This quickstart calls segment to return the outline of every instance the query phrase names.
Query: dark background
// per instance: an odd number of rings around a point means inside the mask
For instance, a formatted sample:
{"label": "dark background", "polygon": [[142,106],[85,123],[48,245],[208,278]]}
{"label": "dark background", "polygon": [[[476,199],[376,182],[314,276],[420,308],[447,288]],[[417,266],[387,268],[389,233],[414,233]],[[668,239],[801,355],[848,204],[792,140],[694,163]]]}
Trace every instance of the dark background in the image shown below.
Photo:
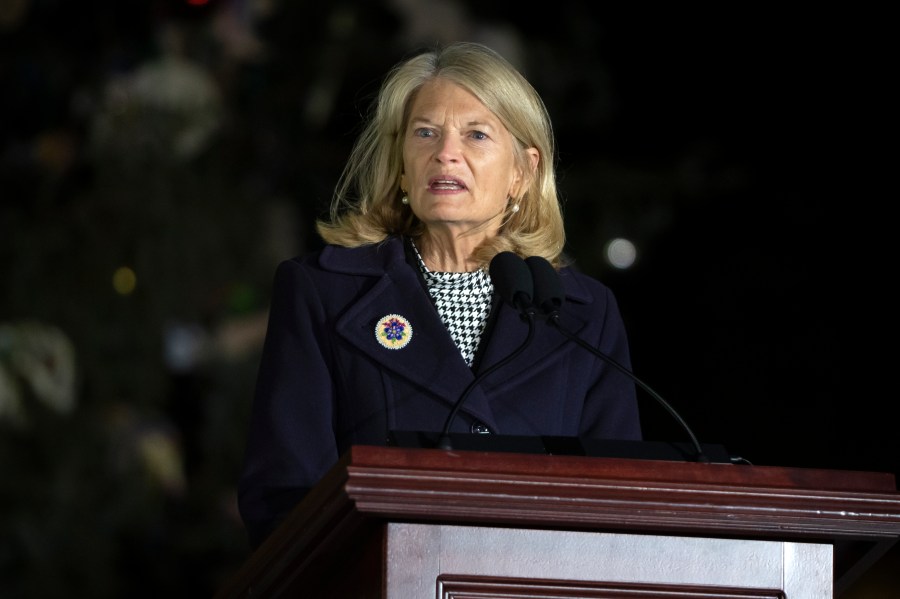
{"label": "dark background", "polygon": [[[718,443],[758,465],[900,472],[900,447],[895,429],[893,257],[889,243],[894,118],[888,95],[895,70],[878,12],[620,9],[585,1],[526,9],[518,2],[380,2],[11,0],[0,5],[0,591],[4,597],[106,597],[209,596],[248,554],[233,495],[272,276],[277,261],[317,247],[311,222],[325,207],[368,102],[388,67],[421,45],[456,39],[484,41],[515,61],[543,96],[554,119],[570,253],[580,268],[613,287],[629,328],[635,372],[679,410],[702,442]],[[850,598],[894,597],[900,586],[895,550],[848,592]],[[680,441],[685,433],[647,396],[641,404],[647,438]],[[616,271],[602,259],[605,242],[621,235],[637,244],[634,267]],[[124,266],[136,273],[136,287],[115,291],[112,274]]]}

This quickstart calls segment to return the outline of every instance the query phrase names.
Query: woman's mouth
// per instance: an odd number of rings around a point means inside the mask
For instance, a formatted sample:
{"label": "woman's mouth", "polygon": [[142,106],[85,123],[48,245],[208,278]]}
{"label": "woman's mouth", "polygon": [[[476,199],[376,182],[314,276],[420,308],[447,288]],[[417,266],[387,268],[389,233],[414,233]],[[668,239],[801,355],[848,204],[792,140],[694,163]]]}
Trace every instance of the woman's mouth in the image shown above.
{"label": "woman's mouth", "polygon": [[429,181],[429,190],[434,191],[457,191],[466,189],[466,185],[459,180],[453,177],[445,177],[435,177]]}

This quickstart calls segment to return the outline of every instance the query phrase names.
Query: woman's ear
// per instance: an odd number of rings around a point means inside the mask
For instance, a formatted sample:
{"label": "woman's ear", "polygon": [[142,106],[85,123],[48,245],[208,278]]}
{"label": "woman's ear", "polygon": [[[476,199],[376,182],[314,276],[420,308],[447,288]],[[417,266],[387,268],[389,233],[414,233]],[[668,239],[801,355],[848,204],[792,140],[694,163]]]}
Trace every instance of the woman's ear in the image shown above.
{"label": "woman's ear", "polygon": [[523,191],[529,187],[536,173],[540,158],[540,154],[537,148],[530,147],[523,150],[529,170],[525,172],[518,172],[511,189],[510,197],[517,199],[521,198]]}
{"label": "woman's ear", "polygon": [[537,148],[531,147],[525,150],[529,160],[530,164],[531,172],[531,176],[535,175],[540,159],[540,154]]}

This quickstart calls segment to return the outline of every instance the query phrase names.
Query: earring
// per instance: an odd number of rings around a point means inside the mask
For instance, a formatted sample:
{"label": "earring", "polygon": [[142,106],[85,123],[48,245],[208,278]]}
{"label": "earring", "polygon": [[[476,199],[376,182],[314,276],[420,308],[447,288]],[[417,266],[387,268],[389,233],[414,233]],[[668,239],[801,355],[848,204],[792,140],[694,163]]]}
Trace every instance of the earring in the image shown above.
{"label": "earring", "polygon": [[408,196],[405,191],[401,199],[401,203],[404,205],[408,205],[409,204],[409,200]]}
{"label": "earring", "polygon": [[516,204],[512,206],[511,211],[513,213],[517,213],[520,209],[519,205],[517,204]]}

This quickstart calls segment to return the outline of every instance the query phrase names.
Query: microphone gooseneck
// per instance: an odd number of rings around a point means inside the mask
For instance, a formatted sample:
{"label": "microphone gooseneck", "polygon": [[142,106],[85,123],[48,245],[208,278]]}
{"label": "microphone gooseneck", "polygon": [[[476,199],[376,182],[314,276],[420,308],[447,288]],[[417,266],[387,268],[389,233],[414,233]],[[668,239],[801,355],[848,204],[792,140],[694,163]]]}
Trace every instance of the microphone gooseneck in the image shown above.
{"label": "microphone gooseneck", "polygon": [[567,338],[613,366],[632,380],[658,402],[679,424],[689,437],[696,453],[696,461],[703,463],[710,462],[693,432],[677,411],[655,391],[627,368],[608,355],[591,345],[564,327],[560,321],[559,312],[565,297],[564,289],[558,272],[547,260],[539,256],[531,256],[524,261],[531,272],[532,277],[534,302],[545,316],[548,323],[552,325]]}
{"label": "microphone gooseneck", "polygon": [[458,399],[447,417],[441,434],[436,444],[437,448],[448,450],[453,449],[450,437],[450,429],[459,411],[472,391],[483,379],[519,356],[532,341],[534,334],[534,318],[536,311],[532,302],[533,287],[532,274],[523,260],[511,252],[501,252],[494,257],[489,266],[489,273],[495,289],[502,299],[516,309],[528,325],[528,332],[525,339],[511,354],[482,371],[472,380]]}

